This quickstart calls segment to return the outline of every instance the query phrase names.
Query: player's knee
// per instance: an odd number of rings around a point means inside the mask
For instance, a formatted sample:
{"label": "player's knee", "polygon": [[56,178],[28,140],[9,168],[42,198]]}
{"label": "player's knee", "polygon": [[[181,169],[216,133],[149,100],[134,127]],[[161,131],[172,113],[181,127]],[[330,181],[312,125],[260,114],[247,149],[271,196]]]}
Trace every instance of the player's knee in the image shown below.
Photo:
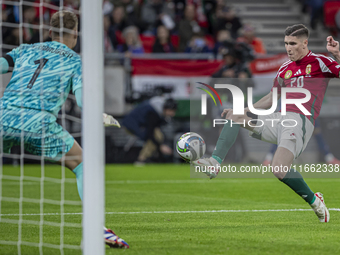
{"label": "player's knee", "polygon": [[73,170],[79,165],[82,163],[82,159],[74,159],[72,160],[66,160],[65,162],[65,166],[71,170]]}
{"label": "player's knee", "polygon": [[290,165],[286,162],[282,160],[279,160],[274,158],[272,162],[272,168],[271,170],[275,177],[281,180],[285,177],[286,173],[290,170]]}
{"label": "player's knee", "polygon": [[82,158],[78,159],[76,159],[75,162],[76,166],[77,166],[82,163]]}
{"label": "player's knee", "polygon": [[286,162],[285,162],[274,156],[274,158],[272,162],[272,169],[271,169],[274,176],[280,180],[284,178],[285,174],[286,174],[285,169]]}
{"label": "player's knee", "polygon": [[276,165],[272,165],[272,172],[276,178],[279,178],[277,179],[282,180],[284,177],[286,173],[280,169],[280,166]]}

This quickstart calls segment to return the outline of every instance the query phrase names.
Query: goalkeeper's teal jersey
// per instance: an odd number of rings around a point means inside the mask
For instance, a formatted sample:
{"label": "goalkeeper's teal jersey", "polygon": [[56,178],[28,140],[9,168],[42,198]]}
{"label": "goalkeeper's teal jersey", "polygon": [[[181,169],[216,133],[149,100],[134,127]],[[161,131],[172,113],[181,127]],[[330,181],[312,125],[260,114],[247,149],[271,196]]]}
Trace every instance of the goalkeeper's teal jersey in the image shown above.
{"label": "goalkeeper's teal jersey", "polygon": [[24,44],[8,53],[12,58],[14,62],[14,68],[11,80],[5,90],[4,95],[0,102],[1,125],[33,132],[43,126],[55,122],[57,115],[71,90],[74,91],[82,87],[81,68],[81,59],[76,53],[65,45],[58,42],[54,41],[50,42],[31,44]]}

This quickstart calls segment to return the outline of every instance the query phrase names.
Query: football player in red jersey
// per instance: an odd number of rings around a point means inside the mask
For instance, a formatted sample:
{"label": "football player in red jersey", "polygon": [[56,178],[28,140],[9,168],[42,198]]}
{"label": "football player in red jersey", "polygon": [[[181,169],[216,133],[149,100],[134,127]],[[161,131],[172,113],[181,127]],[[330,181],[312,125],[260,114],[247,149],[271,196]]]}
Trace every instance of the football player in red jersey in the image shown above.
{"label": "football player in red jersey", "polygon": [[[330,78],[339,78],[340,65],[330,57],[312,53],[308,48],[309,29],[301,23],[286,28],[284,40],[286,51],[290,60],[281,65],[277,73],[272,90],[252,106],[256,109],[270,109],[273,103],[275,94],[279,100],[282,88],[290,88],[289,92],[284,90],[287,99],[294,103],[287,104],[285,112],[277,112],[267,115],[256,115],[250,112],[249,108],[245,108],[245,115],[234,115],[232,109],[226,109],[220,114],[234,124],[225,123],[211,158],[202,158],[191,163],[197,166],[201,166],[211,170],[205,173],[211,178],[215,178],[220,169],[220,165],[235,141],[241,126],[249,130],[251,135],[255,138],[278,145],[278,147],[271,164],[273,174],[305,200],[312,208],[321,222],[329,222],[330,217],[321,192],[314,193],[308,186],[299,172],[294,169],[290,169],[294,160],[304,151],[313,132],[315,120],[319,114],[328,83]],[[332,37],[327,37],[327,48],[340,63],[339,44]],[[296,101],[305,97],[301,92],[301,88],[310,91],[310,98],[299,105]]]}

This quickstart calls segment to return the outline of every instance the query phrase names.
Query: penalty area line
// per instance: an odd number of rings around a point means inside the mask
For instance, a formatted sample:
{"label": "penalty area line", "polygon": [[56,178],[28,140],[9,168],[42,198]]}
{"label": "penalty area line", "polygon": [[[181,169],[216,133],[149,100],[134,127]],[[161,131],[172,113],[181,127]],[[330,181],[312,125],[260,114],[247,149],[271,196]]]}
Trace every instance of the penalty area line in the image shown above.
{"label": "penalty area line", "polygon": [[[251,212],[249,213],[255,212],[253,213],[260,212],[286,212],[307,211],[312,211],[312,209],[265,209],[261,210],[212,210],[190,211],[146,211],[124,212],[107,212],[104,214],[111,215],[116,215],[123,214],[121,215],[138,214],[183,214],[208,213],[244,213]],[[47,213],[39,214],[41,213],[33,214],[0,214],[0,217],[13,216],[48,216],[69,215],[80,215],[84,214],[81,212],[77,212],[79,213],[62,213],[64,214],[56,213]],[[332,211],[340,211],[340,208],[330,208],[327,210]],[[1,218],[0,221],[1,223]]]}

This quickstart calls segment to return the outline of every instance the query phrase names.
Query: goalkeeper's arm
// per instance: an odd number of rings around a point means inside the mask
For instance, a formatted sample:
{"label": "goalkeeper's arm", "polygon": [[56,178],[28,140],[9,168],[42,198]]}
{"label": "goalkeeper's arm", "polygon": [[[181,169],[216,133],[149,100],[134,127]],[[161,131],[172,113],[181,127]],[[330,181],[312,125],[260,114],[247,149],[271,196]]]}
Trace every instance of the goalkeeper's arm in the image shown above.
{"label": "goalkeeper's arm", "polygon": [[4,74],[10,71],[14,66],[14,62],[11,56],[10,56],[6,54],[5,57],[1,57],[0,60],[0,74]]}
{"label": "goalkeeper's arm", "polygon": [[[103,113],[103,122],[104,126],[108,127],[111,126],[115,126],[119,128],[121,127],[118,121],[110,115]],[[78,89],[76,89],[74,93],[76,98],[77,105],[81,108],[82,108],[82,89],[80,88]]]}
{"label": "goalkeeper's arm", "polygon": [[74,92],[74,94],[76,98],[77,105],[82,109],[82,90],[80,87],[78,90],[77,88]]}

